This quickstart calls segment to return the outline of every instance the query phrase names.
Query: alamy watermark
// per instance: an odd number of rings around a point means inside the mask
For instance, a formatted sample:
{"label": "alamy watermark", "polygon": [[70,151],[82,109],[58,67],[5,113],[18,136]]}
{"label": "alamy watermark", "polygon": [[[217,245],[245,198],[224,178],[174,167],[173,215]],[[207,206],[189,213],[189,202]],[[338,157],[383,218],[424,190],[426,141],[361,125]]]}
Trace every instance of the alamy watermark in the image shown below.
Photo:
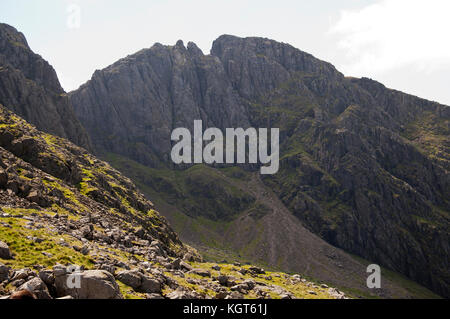
{"label": "alamy watermark", "polygon": [[81,270],[80,266],[74,265],[69,265],[66,270],[68,274],[66,281],[66,284],[69,289],[75,289],[73,288],[80,289],[81,287]]}
{"label": "alamy watermark", "polygon": [[[259,163],[267,166],[261,166],[260,170],[261,174],[274,174],[278,172],[279,166],[279,128],[274,128],[270,129],[270,155],[268,145],[269,133],[267,128],[248,128],[244,130],[243,128],[226,128],[225,137],[221,130],[217,128],[208,128],[203,133],[203,125],[201,120],[195,120],[193,136],[188,128],[176,128],[171,135],[171,140],[177,142],[172,148],[171,155],[172,161],[176,164],[197,164],[201,163],[212,164],[216,163],[221,164],[225,163],[230,164],[238,163],[243,165],[248,158],[248,163],[253,164]],[[246,150],[248,144],[248,157]],[[204,147],[204,142],[208,142],[205,146]]]}
{"label": "alamy watermark", "polygon": [[368,288],[371,289],[377,288],[381,288],[381,269],[379,265],[375,264],[370,264],[367,268],[366,272],[371,274],[367,277],[366,283]]}

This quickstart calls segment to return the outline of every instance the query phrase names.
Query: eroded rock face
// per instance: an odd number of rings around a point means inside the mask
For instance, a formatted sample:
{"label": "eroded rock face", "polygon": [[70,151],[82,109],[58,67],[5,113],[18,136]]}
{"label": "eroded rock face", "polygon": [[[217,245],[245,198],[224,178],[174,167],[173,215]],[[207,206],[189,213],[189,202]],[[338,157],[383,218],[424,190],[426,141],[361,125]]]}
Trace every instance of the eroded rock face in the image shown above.
{"label": "eroded rock face", "polygon": [[0,24],[0,104],[2,104],[42,130],[66,138],[83,147],[90,148],[88,136],[75,115],[67,96],[61,87],[55,71],[42,57],[36,54],[30,49],[24,36],[11,26],[4,24]]}
{"label": "eroded rock face", "polygon": [[[130,57],[123,59],[101,71],[96,71],[89,82],[70,94],[70,98],[78,117],[89,133],[95,148],[100,151],[107,151],[130,156],[149,166],[157,166],[162,162],[168,165],[171,146],[170,136],[173,129],[179,127],[193,128],[194,119],[202,119],[205,127],[218,127],[224,129],[228,127],[249,127],[245,107],[234,90],[219,59],[211,56],[205,56],[195,44],[189,43],[186,48],[180,40],[176,45],[171,47],[158,44],[147,50],[143,50]],[[112,100],[117,107],[111,109]]]}

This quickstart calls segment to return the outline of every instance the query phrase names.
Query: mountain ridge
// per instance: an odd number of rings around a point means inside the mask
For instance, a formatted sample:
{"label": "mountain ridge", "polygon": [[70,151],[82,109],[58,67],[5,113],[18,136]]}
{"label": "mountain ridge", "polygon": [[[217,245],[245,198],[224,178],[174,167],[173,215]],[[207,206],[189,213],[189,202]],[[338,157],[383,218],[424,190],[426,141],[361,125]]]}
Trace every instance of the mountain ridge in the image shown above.
{"label": "mountain ridge", "polygon": [[[225,35],[215,40],[210,55],[205,55],[191,42],[186,48],[181,40],[173,46],[156,45],[123,59],[101,71],[96,72],[91,80],[69,95],[75,107],[75,111],[93,139],[100,154],[110,152],[125,156],[149,167],[160,168],[174,168],[169,159],[171,129],[178,127],[192,128],[193,119],[202,119],[206,127],[280,127],[281,168],[279,173],[264,179],[265,184],[274,189],[287,207],[312,231],[334,245],[397,270],[446,295],[448,290],[448,266],[449,156],[448,123],[450,107],[385,88],[378,82],[365,78],[347,78],[330,64],[319,60],[289,45],[264,38],[242,38]],[[111,104],[120,116],[108,114]],[[425,128],[419,125],[422,120],[428,123]],[[189,215],[189,209],[181,209]]]}

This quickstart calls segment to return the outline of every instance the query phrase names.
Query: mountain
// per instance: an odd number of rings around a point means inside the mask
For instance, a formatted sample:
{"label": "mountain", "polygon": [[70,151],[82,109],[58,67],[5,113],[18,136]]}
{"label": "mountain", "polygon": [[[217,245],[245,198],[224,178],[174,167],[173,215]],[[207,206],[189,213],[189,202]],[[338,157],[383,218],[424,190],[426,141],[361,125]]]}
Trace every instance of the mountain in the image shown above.
{"label": "mountain", "polygon": [[[342,298],[367,296],[374,297],[418,297],[437,298],[431,291],[384,269],[383,289],[372,292],[365,285],[367,261],[361,261],[331,246],[307,230],[287,211],[273,193],[268,197],[264,186],[258,177],[234,167],[219,173],[214,169],[202,166],[181,172],[186,187],[194,191],[197,199],[192,205],[194,217],[204,206],[220,220],[245,209],[251,219],[260,219],[264,228],[279,222],[271,231],[283,234],[283,223],[290,224],[288,237],[270,242],[272,251],[281,257],[287,246],[292,256],[285,265],[298,264],[297,269],[306,270],[302,275],[262,269],[260,265],[221,262],[220,264],[203,262],[196,250],[183,243],[150,201],[136,187],[131,181],[109,165],[90,154],[87,150],[49,132],[59,125],[66,130],[72,128],[55,118],[52,126],[46,127],[47,115],[52,116],[53,107],[61,107],[70,113],[70,102],[54,104],[52,90],[59,90],[59,84],[52,68],[28,50],[15,52],[29,57],[16,61],[13,55],[6,55],[10,61],[3,76],[5,80],[1,98],[12,103],[7,107],[0,104],[0,299],[23,295],[25,290],[32,291],[39,299],[60,298],[167,298],[171,299],[188,298]],[[20,101],[31,102],[24,105],[28,118],[42,120],[45,132],[41,131],[10,110]],[[82,288],[70,288],[67,283],[77,266]],[[41,101],[26,98],[27,85],[46,95]],[[2,25],[10,40],[14,36],[25,46],[25,39],[12,28]],[[175,172],[165,168],[150,173],[156,179]],[[259,256],[263,248],[255,241],[250,251]],[[178,188],[171,191],[165,190],[161,195],[179,197]],[[249,240],[247,229],[239,229],[242,240]],[[209,178],[222,182],[218,187],[210,187]],[[9,40],[0,50],[8,52]],[[249,186],[253,192],[249,193],[240,189]],[[333,286],[344,287],[348,295]],[[235,260],[242,260],[239,256],[228,256]],[[177,207],[169,209],[178,215]],[[125,164],[134,164],[129,158]],[[119,165],[115,156],[111,160]]]}
{"label": "mountain", "polygon": [[42,57],[34,53],[28,45],[24,35],[9,25],[0,23],[0,103],[39,128],[61,137],[67,138],[78,145],[90,149],[90,144],[87,134],[75,115],[66,93],[61,87],[55,71]]}
{"label": "mountain", "polygon": [[[297,271],[310,271],[320,276],[327,272],[333,273],[333,263],[327,262],[324,271],[309,266],[302,253],[309,250],[308,258],[314,258],[311,247],[323,245],[316,237],[311,245],[302,239],[315,233],[330,244],[399,272],[446,297],[450,296],[449,257],[450,166],[449,107],[390,89],[371,79],[346,77],[329,64],[286,44],[263,38],[241,38],[225,35],[214,41],[210,55],[205,55],[191,41],[186,48],[181,40],[173,46],[155,45],[122,59],[103,70],[95,72],[91,80],[69,95],[77,116],[88,132],[96,152],[134,180],[146,195],[150,196],[184,239],[203,251],[216,257],[225,251],[275,267]],[[170,159],[170,134],[177,126],[192,129],[194,119],[202,119],[205,127],[280,127],[280,172],[260,179],[252,166],[231,167],[175,167]]]}

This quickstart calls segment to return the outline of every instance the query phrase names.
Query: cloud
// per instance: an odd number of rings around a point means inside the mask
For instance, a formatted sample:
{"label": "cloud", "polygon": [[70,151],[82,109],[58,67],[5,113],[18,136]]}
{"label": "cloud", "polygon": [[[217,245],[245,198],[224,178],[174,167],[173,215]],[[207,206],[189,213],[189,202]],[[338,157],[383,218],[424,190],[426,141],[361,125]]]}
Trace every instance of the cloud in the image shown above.
{"label": "cloud", "polygon": [[348,74],[359,76],[366,74],[382,74],[403,67],[413,67],[422,72],[432,72],[450,65],[450,42],[448,38],[450,27],[450,20],[448,16],[450,9],[450,0],[380,0],[357,10],[345,10],[341,11],[339,20],[328,31],[339,38],[337,46],[345,52],[347,62],[343,67],[343,71]]}

